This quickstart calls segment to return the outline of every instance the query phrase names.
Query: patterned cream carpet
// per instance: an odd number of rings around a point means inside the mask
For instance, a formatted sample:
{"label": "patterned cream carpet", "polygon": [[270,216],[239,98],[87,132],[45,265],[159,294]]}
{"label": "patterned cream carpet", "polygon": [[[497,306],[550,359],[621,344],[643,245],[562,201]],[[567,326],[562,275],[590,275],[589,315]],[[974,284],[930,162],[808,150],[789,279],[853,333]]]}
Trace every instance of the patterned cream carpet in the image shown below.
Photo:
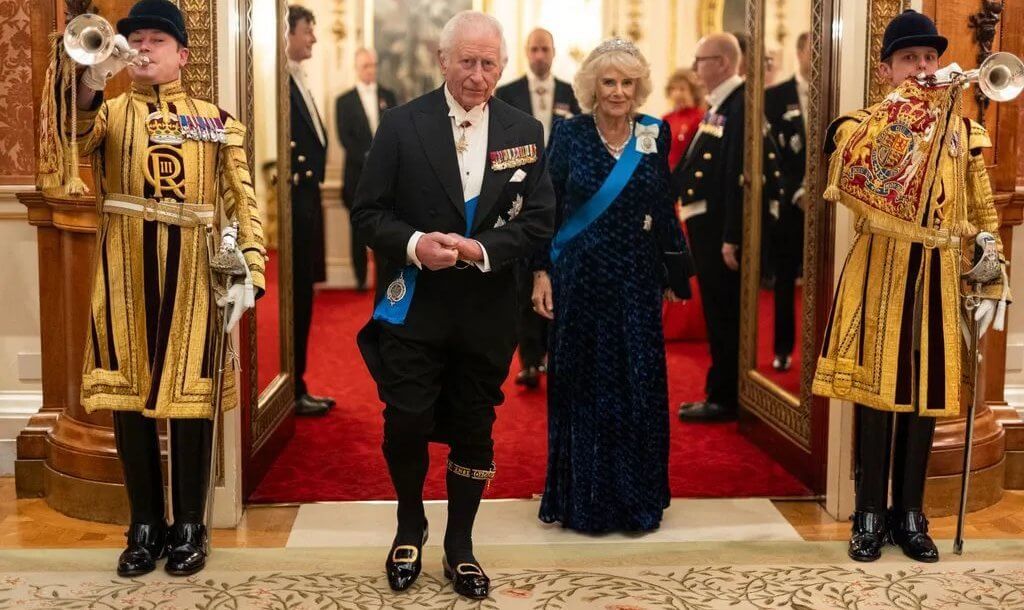
{"label": "patterned cream carpet", "polygon": [[967,555],[959,558],[948,552],[949,541],[942,541],[943,562],[930,565],[909,562],[892,546],[880,562],[856,565],[845,557],[845,543],[775,542],[743,543],[648,543],[481,547],[477,552],[493,578],[492,598],[474,603],[456,597],[440,572],[439,557],[428,554],[425,570],[415,588],[403,594],[392,594],[382,574],[384,549],[218,549],[206,570],[193,578],[175,579],[160,571],[139,579],[118,579],[112,572],[117,550],[29,550],[0,552],[0,608],[42,608],[178,610],[299,609],[375,609],[484,608],[555,610],[585,608],[624,610],[740,608],[851,609],[880,608],[1024,608],[1024,543],[1017,541],[968,541]]}

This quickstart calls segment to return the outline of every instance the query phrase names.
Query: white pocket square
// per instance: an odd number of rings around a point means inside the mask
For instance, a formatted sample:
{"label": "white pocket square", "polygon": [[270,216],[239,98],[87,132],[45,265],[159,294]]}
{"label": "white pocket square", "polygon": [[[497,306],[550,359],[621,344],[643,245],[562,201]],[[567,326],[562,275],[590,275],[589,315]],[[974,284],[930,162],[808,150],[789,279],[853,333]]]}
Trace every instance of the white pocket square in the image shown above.
{"label": "white pocket square", "polygon": [[509,181],[511,183],[517,183],[522,181],[526,178],[527,174],[524,170],[518,168],[512,176]]}

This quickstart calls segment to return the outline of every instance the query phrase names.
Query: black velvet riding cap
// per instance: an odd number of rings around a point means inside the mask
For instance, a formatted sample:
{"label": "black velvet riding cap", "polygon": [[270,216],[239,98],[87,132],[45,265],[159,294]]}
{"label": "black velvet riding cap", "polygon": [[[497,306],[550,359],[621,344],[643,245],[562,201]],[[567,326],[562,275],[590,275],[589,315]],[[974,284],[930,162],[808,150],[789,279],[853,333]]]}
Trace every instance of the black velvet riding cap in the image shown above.
{"label": "black velvet riding cap", "polygon": [[188,47],[188,37],[183,16],[178,7],[168,0],[139,0],[130,10],[128,17],[122,19],[117,22],[117,32],[126,37],[131,33],[140,29],[155,29],[163,31],[169,34],[179,41],[183,46]]}
{"label": "black velvet riding cap", "polygon": [[948,46],[948,40],[939,34],[934,22],[927,16],[909,8],[889,23],[884,33],[881,56],[881,60],[886,60],[894,53],[899,50],[911,47],[920,46],[935,48],[940,58]]}

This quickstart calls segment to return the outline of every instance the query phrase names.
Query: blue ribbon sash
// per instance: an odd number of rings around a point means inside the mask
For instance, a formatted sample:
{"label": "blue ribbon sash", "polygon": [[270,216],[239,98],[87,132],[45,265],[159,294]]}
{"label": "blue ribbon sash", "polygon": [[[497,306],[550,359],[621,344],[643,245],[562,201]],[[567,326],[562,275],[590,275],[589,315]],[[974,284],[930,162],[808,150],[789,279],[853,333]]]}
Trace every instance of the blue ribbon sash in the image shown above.
{"label": "blue ribbon sash", "polygon": [[[576,237],[601,216],[619,196],[639,165],[644,155],[636,147],[636,136],[634,132],[611,172],[592,197],[578,208],[565,220],[553,239],[550,250],[551,261],[556,262],[561,253],[570,241]],[[636,121],[642,125],[661,124],[660,119],[642,114]]]}
{"label": "blue ribbon sash", "polygon": [[[403,325],[410,307],[420,269],[415,264],[409,264],[402,269],[396,279],[388,285],[384,298],[378,303],[373,312],[372,319],[389,323],[395,325]],[[465,202],[466,229],[465,236],[469,237],[472,228],[479,197],[479,195]]]}

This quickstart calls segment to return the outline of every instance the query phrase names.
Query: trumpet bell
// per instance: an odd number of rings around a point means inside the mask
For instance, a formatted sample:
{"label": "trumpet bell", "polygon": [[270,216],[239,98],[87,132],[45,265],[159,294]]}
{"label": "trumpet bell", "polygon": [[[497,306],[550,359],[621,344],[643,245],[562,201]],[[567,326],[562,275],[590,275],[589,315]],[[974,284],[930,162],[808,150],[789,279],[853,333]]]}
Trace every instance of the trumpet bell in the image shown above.
{"label": "trumpet bell", "polygon": [[1004,102],[1012,100],[1019,96],[1024,88],[1024,62],[1013,54],[1006,52],[997,52],[988,57],[979,68],[978,84],[983,93],[989,98],[997,102]]}
{"label": "trumpet bell", "polygon": [[107,59],[115,51],[115,33],[110,23],[98,15],[87,13],[78,16],[68,23],[64,32],[63,43],[68,56],[77,63],[81,65],[95,65]]}

